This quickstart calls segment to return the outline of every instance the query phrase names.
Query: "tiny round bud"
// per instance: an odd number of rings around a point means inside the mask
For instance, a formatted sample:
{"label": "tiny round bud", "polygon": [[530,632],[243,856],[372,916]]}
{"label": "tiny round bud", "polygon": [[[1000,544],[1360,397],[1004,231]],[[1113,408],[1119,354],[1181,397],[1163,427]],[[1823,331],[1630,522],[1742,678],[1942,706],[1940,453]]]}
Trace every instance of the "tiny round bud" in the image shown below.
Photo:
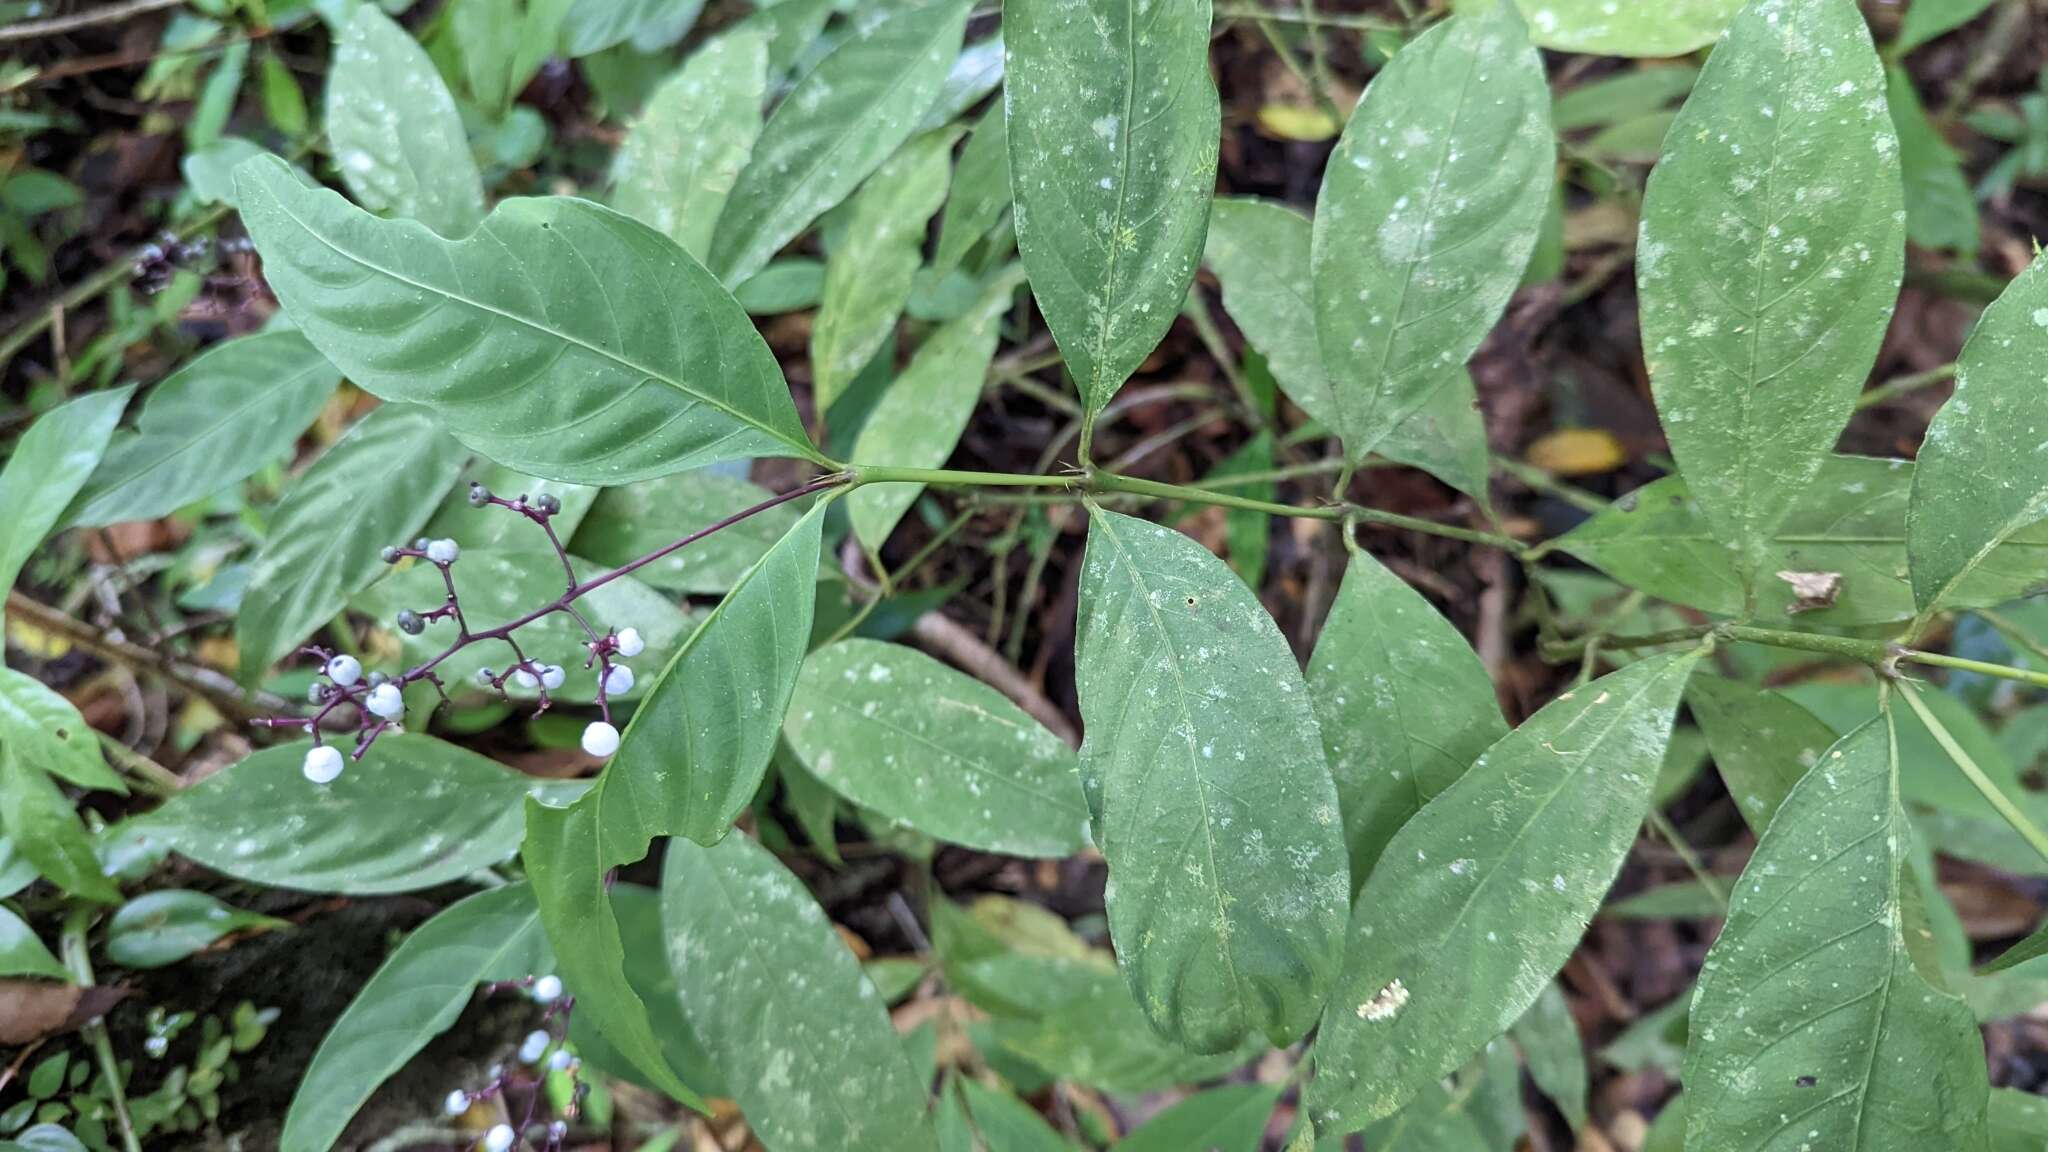
{"label": "tiny round bud", "polygon": [[367,681],[368,686],[373,689],[388,682],[389,678],[383,671],[374,671],[369,674]]}
{"label": "tiny round bud", "polygon": [[629,667],[621,664],[611,666],[606,673],[603,681],[605,692],[610,696],[622,695],[631,691],[635,682],[634,674]]}
{"label": "tiny round bud", "polygon": [[531,995],[536,1002],[543,1004],[551,1003],[560,997],[563,991],[562,981],[557,976],[550,974],[538,978],[532,986]]}
{"label": "tiny round bud", "polygon": [[631,657],[639,655],[644,649],[644,642],[636,628],[629,627],[619,631],[615,638],[616,649],[622,656]]}
{"label": "tiny round bud", "polygon": [[358,682],[362,674],[361,665],[356,658],[346,655],[337,655],[329,660],[325,666],[325,674],[336,684],[343,687],[350,687]]}
{"label": "tiny round bud", "polygon": [[457,542],[451,539],[444,538],[430,541],[425,548],[428,559],[435,564],[446,565],[454,562],[458,559],[460,550]]}
{"label": "tiny round bud", "polygon": [[566,679],[566,673],[560,666],[552,665],[545,665],[542,670],[540,676],[540,682],[543,687],[550,691],[558,690],[563,687]]}
{"label": "tiny round bud", "polygon": [[414,551],[424,552],[429,544],[428,538],[422,536],[417,538],[413,542],[412,547]]}
{"label": "tiny round bud", "polygon": [[377,685],[368,696],[365,705],[372,714],[384,720],[396,720],[402,716],[404,707],[402,695],[397,686],[389,682]]}
{"label": "tiny round bud", "polygon": [[480,483],[471,483],[468,493],[468,500],[473,506],[482,507],[489,503],[492,493]]}
{"label": "tiny round bud", "polygon": [[534,502],[534,507],[544,515],[551,516],[559,514],[563,508],[559,497],[552,493],[541,493]]}
{"label": "tiny round bud", "polygon": [[547,1031],[536,1029],[526,1036],[518,1052],[519,1059],[524,1063],[531,1064],[539,1062],[552,1043],[552,1038]]}
{"label": "tiny round bud", "polygon": [[495,678],[494,670],[488,667],[479,668],[476,678],[479,683],[483,685],[488,686],[492,684]]}
{"label": "tiny round bud", "polygon": [[550,1124],[548,1130],[550,1137],[558,1143],[567,1136],[568,1128],[567,1122],[557,1119]]}
{"label": "tiny round bud", "polygon": [[303,776],[312,783],[323,785],[330,783],[340,776],[344,768],[344,758],[338,750],[329,746],[322,745],[311,748],[307,753],[302,768]]}
{"label": "tiny round bud", "polygon": [[444,1103],[444,1111],[451,1116],[459,1116],[468,1110],[470,1103],[469,1095],[465,1090],[457,1089],[450,1092]]}
{"label": "tiny round bud", "polygon": [[326,702],[331,690],[330,685],[316,681],[309,685],[307,696],[309,703],[318,704]]}
{"label": "tiny round bud", "polygon": [[525,667],[521,667],[512,673],[512,681],[519,687],[531,690],[537,688],[541,681],[534,673]]}
{"label": "tiny round bud", "polygon": [[402,558],[399,549],[395,546],[385,546],[379,553],[381,561],[388,565],[396,565]]}
{"label": "tiny round bud", "polygon": [[501,1123],[488,1130],[483,1141],[484,1152],[508,1152],[515,1140],[515,1133],[511,1126]]}
{"label": "tiny round bud", "polygon": [[606,758],[616,752],[620,744],[620,734],[614,726],[607,722],[597,721],[587,725],[581,739],[581,746],[587,754],[600,758]]}
{"label": "tiny round bud", "polygon": [[547,1065],[551,1070],[558,1071],[567,1070],[576,1060],[566,1048],[558,1048],[548,1058]]}
{"label": "tiny round bud", "polygon": [[409,609],[403,609],[398,612],[396,619],[397,627],[403,632],[409,635],[418,635],[425,630],[425,621],[415,612]]}

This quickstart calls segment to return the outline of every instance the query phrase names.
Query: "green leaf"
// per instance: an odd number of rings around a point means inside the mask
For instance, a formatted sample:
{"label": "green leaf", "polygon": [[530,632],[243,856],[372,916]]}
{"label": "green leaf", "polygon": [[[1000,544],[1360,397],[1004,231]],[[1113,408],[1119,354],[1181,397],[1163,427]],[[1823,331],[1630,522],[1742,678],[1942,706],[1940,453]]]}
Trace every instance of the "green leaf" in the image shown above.
{"label": "green leaf", "polygon": [[1903,205],[1897,143],[1883,96],[1883,78],[1862,16],[1852,0],[1757,0],[1739,15],[1714,51],[1666,140],[1666,150],[1646,184],[1637,269],[1643,343],[1655,399],[1672,451],[1710,530],[1734,554],[1745,586],[1759,577],[1770,539],[1819,473],[1852,411],[1890,319],[1903,262]]}
{"label": "green leaf", "polygon": [[198,96],[184,122],[187,147],[196,149],[204,147],[218,140],[234,110],[245,73],[250,50],[248,40],[236,40],[228,43],[202,85]]}
{"label": "green leaf", "polygon": [[1836,739],[1836,732],[1806,708],[1784,696],[1721,677],[1701,675],[1690,684],[1687,699],[1694,718],[1704,732],[1716,766],[1740,814],[1753,832],[1760,834],[1766,829],[1786,796]]}
{"label": "green leaf", "polygon": [[741,173],[713,240],[708,266],[729,286],[742,283],[763,267],[776,252],[851,193],[907,140],[938,94],[961,44],[969,4],[964,0],[933,0],[915,7],[902,7],[882,19],[877,12],[857,20],[855,33],[799,82],[767,121],[748,166]]}
{"label": "green leaf", "polygon": [[1670,0],[1651,6],[1616,4],[1611,0],[1515,0],[1531,25],[1531,38],[1541,46],[1567,52],[1617,56],[1648,57],[1680,56],[1715,42],[1743,4],[1742,0]]}
{"label": "green leaf", "polygon": [[35,880],[38,875],[32,863],[23,856],[4,832],[0,830],[0,900],[15,895]]}
{"label": "green leaf", "polygon": [[728,196],[748,162],[761,131],[767,76],[767,38],[762,32],[745,26],[713,39],[690,56],[681,70],[655,90],[619,148],[613,167],[613,206],[673,239],[700,262],[705,259]]}
{"label": "green leaf", "polygon": [[[609,886],[609,899],[621,933],[625,977],[645,1005],[666,1061],[684,1081],[707,1095],[726,1095],[725,1082],[684,1019],[668,954],[667,935],[663,926],[660,892],[640,884],[616,883]],[[580,1017],[572,1020],[569,1036],[579,1058],[597,1065],[608,1075],[624,1078],[650,1089],[654,1086],[614,1049],[589,1019]]]}
{"label": "green leaf", "polygon": [[1220,104],[1208,63],[1212,20],[1210,0],[1189,0],[1154,6],[1135,0],[1012,0],[1003,13],[1009,64],[1004,90],[1017,241],[1037,303],[1091,414],[1100,410],[1159,343],[1181,308],[1203,249],[1219,149]]}
{"label": "green leaf", "polygon": [[1114,1145],[1114,1152],[1182,1152],[1198,1148],[1208,1152],[1256,1152],[1283,1086],[1253,1083],[1223,1085],[1196,1093],[1163,1110]]}
{"label": "green leaf", "polygon": [[257,143],[238,137],[224,137],[200,149],[188,150],[181,160],[180,167],[189,192],[201,204],[227,204],[232,206],[234,202],[233,169],[250,157],[271,154]]}
{"label": "green leaf", "polygon": [[290,68],[275,52],[267,52],[259,59],[259,75],[263,107],[267,119],[285,136],[296,138],[304,135],[309,129],[309,115],[304,94]]}
{"label": "green leaf", "polygon": [[1076,756],[1059,738],[994,689],[914,649],[872,640],[849,639],[816,651],[805,659],[784,726],[786,738],[809,770],[845,798],[934,837],[982,851],[1030,857],[1066,858],[1088,846],[1088,813],[1080,788]]}
{"label": "green leaf", "polygon": [[552,965],[532,895],[524,883],[483,891],[449,907],[415,930],[386,960],[329,1031],[308,1066],[286,1116],[279,1146],[282,1152],[321,1152],[334,1146],[352,1117],[378,1086],[458,1019],[479,983],[520,979],[546,973]]}
{"label": "green leaf", "polygon": [[1725,916],[1725,908],[1717,896],[1698,880],[1685,880],[1652,887],[1604,906],[1600,913],[1603,918],[1637,920],[1717,919]]}
{"label": "green leaf", "polygon": [[1422,1093],[1398,1113],[1367,1130],[1367,1139],[1374,1152],[1487,1152],[1488,1146],[1484,1132],[1464,1101],[1454,1102],[1442,1086],[1431,1084],[1424,1086]]}
{"label": "green leaf", "polygon": [[35,422],[20,437],[0,474],[0,507],[9,510],[0,520],[0,590],[11,589],[27,559],[44,541],[99,464],[133,388],[125,387],[109,391],[87,394],[51,410]]}
{"label": "green leaf", "polygon": [[1014,998],[1035,989],[1035,1011],[1020,1019],[998,1019],[992,1032],[1000,1047],[1057,1077],[1120,1094],[1134,1095],[1166,1089],[1176,1084],[1211,1080],[1257,1057],[1265,1045],[1256,1039],[1223,1054],[1193,1055],[1163,1038],[1146,1020],[1124,980],[1116,974],[1108,957],[1097,954],[1084,959],[1011,954],[983,958],[969,966],[967,986],[987,991],[1000,988]]}
{"label": "green leaf", "polygon": [[681,838],[671,843],[663,869],[663,917],[684,1014],[725,1078],[750,1126],[767,1147],[912,1152],[937,1148],[926,1114],[927,1086],[917,1081],[876,991],[808,891],[764,849],[742,834],[708,848]]}
{"label": "green leaf", "polygon": [[461,441],[493,460],[539,477],[595,484],[618,484],[735,458],[774,454],[821,460],[807,441],[774,357],[736,300],[668,239],[629,218],[584,201],[556,198],[503,200],[469,239],[447,242],[409,221],[382,221],[355,209],[331,192],[303,188],[281,165],[259,158],[237,171],[243,218],[262,253],[267,280],[308,337],[354,382],[388,399],[419,402]]}
{"label": "green leaf", "polygon": [[426,408],[390,403],[370,412],[298,478],[277,508],[255,560],[236,626],[243,680],[253,680],[343,609],[348,599],[387,569],[378,556],[384,546],[405,543],[428,518],[460,473],[466,455],[441,431]]}
{"label": "green leaf", "polygon": [[7,908],[0,906],[0,977],[35,977],[68,982],[71,978],[64,966],[46,947],[28,924]]}
{"label": "green leaf", "polygon": [[105,950],[109,960],[131,969],[159,968],[177,963],[231,933],[255,929],[268,930],[290,927],[283,921],[234,908],[206,894],[192,890],[168,889],[150,892],[127,902],[113,914],[106,925]]}
{"label": "green leaf", "polygon": [[25,673],[0,666],[0,745],[11,747],[35,768],[83,788],[110,791],[124,795],[130,791],[119,775],[106,764],[96,734],[69,700]]}
{"label": "green leaf", "polygon": [[1992,1089],[1989,1099],[1990,1152],[2038,1152],[2048,1144],[2048,1100],[2040,1096],[2010,1088],[2001,1087]]}
{"label": "green leaf", "polygon": [[[572,552],[608,566],[619,566],[771,498],[774,493],[721,471],[697,470],[605,489],[570,542]],[[798,520],[798,512],[787,504],[758,513],[636,571],[634,577],[651,586],[672,592],[707,594],[726,592],[777,543]]]}
{"label": "green leaf", "polygon": [[[850,458],[855,462],[895,467],[938,468],[950,458],[978,403],[1001,332],[1001,324],[1022,278],[1014,269],[996,276],[969,311],[939,328],[921,346],[908,367],[888,387],[863,424]],[[857,537],[870,548],[879,549],[925,488],[921,484],[895,483],[861,486],[847,495],[849,517]]]}
{"label": "green leaf", "polygon": [[371,212],[415,219],[443,237],[468,235],[485,216],[482,182],[456,104],[426,51],[400,26],[374,4],[358,5],[336,44],[326,92],[326,126],[337,169],[351,196]]}
{"label": "green leaf", "polygon": [[1896,58],[1971,21],[1993,5],[1996,0],[1911,0],[1901,23],[1898,36],[1891,49],[1892,55]]}
{"label": "green leaf", "polygon": [[549,57],[555,54],[572,0],[454,0],[446,15],[448,31],[459,50],[467,86],[485,112],[497,117],[507,110]]}
{"label": "green leaf", "polygon": [[0,1152],[87,1152],[86,1146],[68,1131],[55,1123],[39,1123],[28,1128],[7,1141],[0,1141]]}
{"label": "green leaf", "polygon": [[361,895],[414,891],[448,883],[510,858],[517,849],[522,823],[522,801],[531,794],[573,795],[581,784],[550,784],[515,773],[477,754],[426,735],[401,733],[382,735],[369,752],[328,786],[309,783],[299,771],[308,745],[302,741],[266,749],[179,792],[155,811],[134,819],[132,826],[213,870],[264,886]]}
{"label": "green leaf", "polygon": [[1982,314],[1958,357],[1955,391],[1931,422],[1917,457],[1907,524],[1907,541],[1913,588],[1922,623],[1938,609],[1966,606],[1971,600],[1959,592],[2012,538],[2048,514],[2048,452],[2043,451],[2037,391],[2029,382],[2048,349],[2048,263],[2037,258]]}
{"label": "green leaf", "polygon": [[1109,865],[1108,920],[1124,975],[1154,1028],[1193,1052],[1223,1052],[1254,1032],[1284,1046],[1313,1024],[1337,964],[1349,888],[1338,802],[1305,685],[1288,644],[1255,596],[1211,553],[1180,532],[1091,506],[1089,542],[1081,576],[1075,683],[1087,734],[1080,761],[1100,844]]}
{"label": "green leaf", "polygon": [[1010,165],[1004,107],[999,103],[991,107],[974,126],[960,156],[952,178],[949,196],[941,213],[939,237],[934,260],[924,274],[935,282],[957,267],[975,245],[994,230],[1011,205]]}
{"label": "green leaf", "polygon": [[686,836],[716,843],[755,794],[772,753],[810,636],[825,506],[821,501],[747,573],[669,661],[623,733],[621,747],[588,795],[567,810],[528,804],[528,832],[521,850],[566,981],[575,988],[580,1005],[620,1053],[662,1090],[694,1107],[701,1104],[665,1061],[638,995],[625,979],[619,927],[602,895],[606,871],[641,859],[657,836]]}
{"label": "green leaf", "polygon": [[1557,1105],[1575,1131],[1583,1130],[1587,1123],[1588,1074],[1583,1046],[1577,1024],[1557,983],[1547,984],[1535,1002],[1513,1026],[1511,1033],[1538,1088]]}
{"label": "green leaf", "polygon": [[1888,104],[1899,143],[1905,202],[1907,239],[1924,248],[1951,249],[1967,259],[1976,256],[1980,228],[1975,199],[1961,169],[1958,155],[1927,116],[1909,74],[1896,64],[1886,69]]}
{"label": "green leaf", "polygon": [[704,0],[572,0],[562,29],[563,51],[571,58],[585,57],[630,40],[638,51],[653,52],[669,47],[689,32],[704,6]]}
{"label": "green leaf", "polygon": [[979,1137],[979,1147],[989,1152],[1072,1152],[1073,1146],[1060,1136],[1037,1111],[1008,1093],[989,1088],[971,1079],[961,1079],[959,1084],[975,1129]]}
{"label": "green leaf", "polygon": [[1688,63],[1657,65],[1618,72],[1576,87],[1556,97],[1552,107],[1553,128],[1560,133],[1607,127],[1641,115],[1645,109],[1660,109],[1685,97],[1698,77],[1698,69]]}
{"label": "green leaf", "polygon": [[1470,372],[1461,367],[1431,391],[1430,397],[1380,441],[1375,451],[1387,459],[1428,472],[1449,486],[1474,498],[1482,507],[1490,508],[1489,483],[1492,465],[1486,427]]}
{"label": "green leaf", "polygon": [[341,374],[298,333],[288,331],[247,336],[215,346],[154,388],[143,401],[135,432],[117,434],[66,517],[69,525],[98,526],[125,521],[155,519],[234,485],[288,453],[334,392]]}
{"label": "green leaf", "polygon": [[1332,384],[1333,422],[1348,459],[1356,463],[1445,384],[1491,329],[1518,284],[1537,240],[1553,186],[1555,146],[1542,64],[1514,10],[1502,3],[1440,23],[1404,47],[1374,79],[1352,115],[1326,171],[1313,226],[1311,291],[1318,342]]}
{"label": "green leaf", "polygon": [[[1906,576],[1910,527],[1907,508],[1915,481],[1915,465],[1908,461],[1830,456],[1766,545],[1762,572],[1833,572],[1843,576],[1835,604],[1799,613],[1799,621],[1837,627],[1898,621],[1914,615],[1913,593]],[[1558,540],[1557,548],[1656,598],[1722,615],[1743,612],[1741,567],[1734,553],[1720,545],[1680,477],[1660,479],[1626,496]],[[2027,594],[2042,584],[2042,557],[2048,554],[2048,525],[2036,525],[2007,538],[1957,584],[1946,600],[1952,608],[1995,605]],[[1798,603],[1790,583],[1769,575],[1758,586],[1757,617],[1781,617]]]}
{"label": "green leaf", "polygon": [[1905,870],[1910,835],[1899,799],[1898,759],[1888,713],[1842,738],[1795,787],[1764,834],[1733,893],[1730,915],[1706,962],[1695,996],[1686,1065],[1689,1147],[1737,1150],[1791,1147],[1809,1130],[1831,1133],[1830,1146],[1868,1150],[1984,1147],[1987,1083],[1981,1040],[1969,1008],[1920,966],[1903,933]]}
{"label": "green leaf", "polygon": [[958,132],[944,129],[915,137],[869,178],[846,207],[846,234],[829,255],[821,302],[811,331],[810,350],[816,406],[828,411],[893,333],[911,294],[930,220],[944,202],[951,174],[951,149]]}
{"label": "green leaf", "polygon": [[1493,684],[1470,644],[1428,601],[1365,552],[1352,555],[1309,665],[1309,688],[1340,803],[1353,887],[1362,887],[1388,842],[1423,806],[1461,776],[1479,755],[1507,733]]}
{"label": "green leaf", "polygon": [[2032,960],[2048,954],[2048,923],[2010,947],[1979,970],[1979,975],[1988,975],[2007,970]]}
{"label": "green leaf", "polygon": [[[1909,711],[1894,719],[1893,727],[1901,765],[1900,789],[1905,802],[1928,806],[1995,825],[2004,824],[1994,807],[1964,777],[1917,715]],[[2020,782],[2018,769],[1998,745],[1995,737],[1964,701],[1946,692],[1927,693],[1922,699],[1956,741],[2003,792],[2031,805],[2033,798]],[[1867,680],[1860,682],[1810,682],[1790,685],[1781,692],[1841,734],[1847,735],[1879,712],[1881,695],[1878,684]]]}
{"label": "green leaf", "polygon": [[[734,289],[735,297],[753,316],[777,315],[814,308],[822,297],[825,268],[821,262],[803,257],[786,257],[777,259]],[[801,0],[785,0],[785,5],[801,2]]]}
{"label": "green leaf", "polygon": [[32,762],[34,747],[16,738],[0,742],[0,826],[5,828],[16,849],[35,866],[37,872],[68,893],[102,903],[114,903],[121,899],[117,887],[103,874],[92,843],[69,800],[50,777]]}
{"label": "green leaf", "polygon": [[[1230,566],[1254,593],[1262,586],[1269,556],[1272,516],[1261,510],[1231,508],[1223,511],[1225,554]],[[1263,428],[1227,457],[1217,463],[1205,476],[1205,483],[1222,483],[1237,478],[1268,474],[1275,468],[1272,431]],[[1231,485],[1233,491],[1250,499],[1272,501],[1278,495],[1271,480],[1247,482],[1241,480]]]}
{"label": "green leaf", "polygon": [[1564,694],[1497,743],[1396,834],[1358,897],[1341,978],[1316,1042],[1317,1075],[1309,1089],[1309,1105],[1321,1128],[1346,1131],[1392,1114],[1521,1018],[1577,944],[1624,860],[1645,815],[1682,690],[1702,651],[1695,650],[1650,657]]}

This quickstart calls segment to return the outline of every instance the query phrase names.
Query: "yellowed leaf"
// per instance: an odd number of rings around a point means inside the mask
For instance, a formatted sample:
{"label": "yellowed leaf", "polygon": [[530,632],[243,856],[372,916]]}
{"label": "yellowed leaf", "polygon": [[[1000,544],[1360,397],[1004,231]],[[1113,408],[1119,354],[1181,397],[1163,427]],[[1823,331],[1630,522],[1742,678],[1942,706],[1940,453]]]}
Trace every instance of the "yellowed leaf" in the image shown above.
{"label": "yellowed leaf", "polygon": [[1541,437],[1529,447],[1526,456],[1529,463],[1555,475],[1564,476],[1589,476],[1611,471],[1627,461],[1628,457],[1623,445],[1607,430],[1576,428],[1556,430]]}

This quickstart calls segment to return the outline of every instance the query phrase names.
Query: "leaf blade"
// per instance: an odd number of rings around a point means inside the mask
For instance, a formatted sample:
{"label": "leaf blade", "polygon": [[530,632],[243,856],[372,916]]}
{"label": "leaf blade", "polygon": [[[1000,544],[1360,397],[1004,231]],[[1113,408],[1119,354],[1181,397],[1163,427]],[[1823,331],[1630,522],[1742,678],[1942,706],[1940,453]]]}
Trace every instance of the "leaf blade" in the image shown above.
{"label": "leaf blade", "polygon": [[655,90],[618,151],[613,170],[613,206],[673,239],[701,263],[707,258],[715,228],[736,181],[751,157],[763,123],[761,109],[766,95],[768,38],[762,30],[746,27],[713,39],[689,57],[680,71]]}
{"label": "leaf blade", "polygon": [[357,7],[337,41],[326,91],[325,122],[341,178],[355,199],[373,211],[416,219],[440,236],[466,236],[484,216],[484,190],[456,104],[426,51],[400,26],[375,5]]}

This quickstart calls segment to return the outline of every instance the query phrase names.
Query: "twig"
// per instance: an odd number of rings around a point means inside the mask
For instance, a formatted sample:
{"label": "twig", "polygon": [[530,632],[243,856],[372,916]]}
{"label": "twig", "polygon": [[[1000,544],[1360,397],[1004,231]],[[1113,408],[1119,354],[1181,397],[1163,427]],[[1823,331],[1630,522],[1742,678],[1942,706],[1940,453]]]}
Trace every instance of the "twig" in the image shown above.
{"label": "twig", "polygon": [[180,790],[185,785],[182,778],[108,734],[95,730],[107,758],[132,777],[147,791],[160,796],[168,796]]}
{"label": "twig", "polygon": [[230,678],[210,668],[188,664],[99,629],[12,590],[6,595],[6,611],[32,623],[36,628],[56,634],[104,659],[116,662],[134,670],[150,672],[205,700],[220,713],[238,721],[247,721],[290,706],[283,698],[261,691],[245,691]]}
{"label": "twig", "polygon": [[185,0],[124,0],[126,1],[58,17],[35,21],[24,21],[0,27],[0,43],[14,42],[71,32],[98,25],[119,22],[140,15],[181,6]]}

